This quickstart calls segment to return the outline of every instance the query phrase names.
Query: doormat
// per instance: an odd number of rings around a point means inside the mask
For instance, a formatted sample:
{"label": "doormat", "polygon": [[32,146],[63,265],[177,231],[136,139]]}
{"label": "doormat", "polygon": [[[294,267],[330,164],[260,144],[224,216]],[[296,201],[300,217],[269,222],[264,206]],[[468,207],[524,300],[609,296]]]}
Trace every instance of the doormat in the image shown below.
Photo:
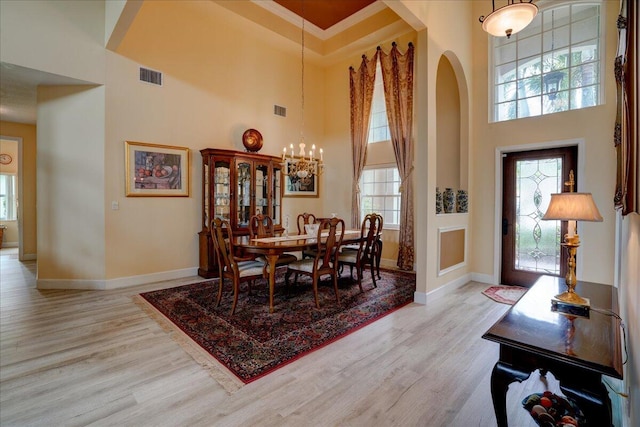
{"label": "doormat", "polygon": [[[322,281],[319,286],[320,309],[316,309],[310,278],[300,277],[297,284],[287,289],[283,279],[285,268],[277,272],[276,291],[274,297],[274,313],[269,313],[267,280],[263,279],[255,280],[251,295],[242,286],[235,314],[231,316],[230,309],[233,297],[229,280],[225,281],[220,307],[214,307],[218,289],[218,279],[139,294],[136,302],[157,321],[202,365],[209,368],[215,378],[229,391],[233,391],[315,350],[333,342],[412,302],[414,297],[416,280],[414,273],[381,269],[381,276],[375,288],[368,273],[362,281],[364,292],[360,292],[358,284],[345,273],[339,280],[340,305],[336,301],[331,280]],[[223,366],[236,377],[224,379],[219,367]]]}
{"label": "doormat", "polygon": [[517,286],[495,285],[496,286],[491,286],[483,291],[482,292],[484,295],[497,302],[505,304],[514,305],[524,294],[528,289],[528,288]]}

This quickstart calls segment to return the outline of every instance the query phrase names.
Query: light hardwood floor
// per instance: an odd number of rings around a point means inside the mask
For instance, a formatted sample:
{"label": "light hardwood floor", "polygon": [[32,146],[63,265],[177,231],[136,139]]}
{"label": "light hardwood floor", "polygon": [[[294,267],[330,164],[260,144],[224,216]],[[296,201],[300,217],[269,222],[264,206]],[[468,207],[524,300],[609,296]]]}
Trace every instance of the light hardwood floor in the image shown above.
{"label": "light hardwood floor", "polygon": [[[480,293],[487,285],[472,282],[425,306],[414,303],[326,347],[312,353],[235,392],[228,393],[131,299],[140,292],[203,280],[196,276],[185,280],[161,282],[128,289],[105,291],[36,290],[35,285],[35,262],[19,263],[16,249],[0,249],[0,425],[5,426],[79,426],[90,425],[151,426],[496,426],[489,389],[490,372],[498,356],[498,345],[480,337],[509,307],[492,301]],[[548,387],[535,372],[525,384],[513,384],[508,392],[509,418],[511,426],[536,426],[519,403],[528,393],[558,388],[550,374]]]}

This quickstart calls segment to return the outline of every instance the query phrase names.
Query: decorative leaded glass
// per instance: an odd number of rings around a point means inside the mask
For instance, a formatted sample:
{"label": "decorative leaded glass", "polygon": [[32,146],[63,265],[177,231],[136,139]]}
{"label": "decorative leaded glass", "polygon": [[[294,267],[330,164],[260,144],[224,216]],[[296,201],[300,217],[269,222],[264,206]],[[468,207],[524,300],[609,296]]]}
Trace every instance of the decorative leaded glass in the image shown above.
{"label": "decorative leaded glass", "polygon": [[560,275],[561,239],[561,221],[541,221],[550,200],[550,194],[562,192],[562,161],[559,157],[551,159],[525,160],[516,162],[516,222],[515,245],[515,269],[545,274]]}

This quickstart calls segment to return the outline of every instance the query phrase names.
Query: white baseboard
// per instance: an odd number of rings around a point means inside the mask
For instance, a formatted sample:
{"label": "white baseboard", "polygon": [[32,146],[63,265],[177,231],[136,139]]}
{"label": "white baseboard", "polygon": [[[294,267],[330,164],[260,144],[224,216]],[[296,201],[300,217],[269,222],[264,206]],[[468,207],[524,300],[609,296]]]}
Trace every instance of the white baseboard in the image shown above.
{"label": "white baseboard", "polygon": [[440,298],[446,293],[450,292],[468,283],[471,279],[471,273],[468,273],[443,285],[433,290],[426,293],[422,292],[414,292],[414,302],[419,304],[426,305],[428,301],[432,302]]}
{"label": "white baseboard", "polygon": [[87,290],[105,290],[129,287],[150,283],[196,276],[197,274],[197,267],[192,268],[162,272],[107,280],[82,280],[46,279],[37,279],[37,289],[64,289]]}
{"label": "white baseboard", "polygon": [[471,273],[471,280],[477,282],[484,283],[492,285],[496,285],[498,284],[495,279],[493,275],[487,274],[475,273]]}

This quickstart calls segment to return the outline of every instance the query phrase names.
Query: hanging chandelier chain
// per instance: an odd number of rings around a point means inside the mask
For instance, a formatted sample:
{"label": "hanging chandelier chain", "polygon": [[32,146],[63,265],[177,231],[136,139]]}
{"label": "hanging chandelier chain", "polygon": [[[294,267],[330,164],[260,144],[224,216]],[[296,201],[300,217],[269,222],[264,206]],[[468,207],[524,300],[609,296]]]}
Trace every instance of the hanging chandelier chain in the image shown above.
{"label": "hanging chandelier chain", "polygon": [[287,151],[286,146],[283,150],[282,163],[285,168],[283,172],[291,178],[292,182],[299,182],[306,187],[314,182],[313,177],[322,174],[324,169],[322,148],[319,149],[320,159],[314,158],[316,146],[312,145],[308,155],[305,153],[304,132],[305,85],[305,15],[304,0],[302,0],[301,15],[302,19],[301,48],[301,117],[300,140],[299,144],[300,150],[297,160],[294,155],[294,144],[290,144],[291,154],[291,161],[287,163],[286,159]]}
{"label": "hanging chandelier chain", "polygon": [[301,132],[301,142],[304,142],[304,119],[305,89],[304,79],[305,75],[305,67],[304,63],[305,49],[305,16],[304,1],[302,1],[302,26],[301,49]]}

